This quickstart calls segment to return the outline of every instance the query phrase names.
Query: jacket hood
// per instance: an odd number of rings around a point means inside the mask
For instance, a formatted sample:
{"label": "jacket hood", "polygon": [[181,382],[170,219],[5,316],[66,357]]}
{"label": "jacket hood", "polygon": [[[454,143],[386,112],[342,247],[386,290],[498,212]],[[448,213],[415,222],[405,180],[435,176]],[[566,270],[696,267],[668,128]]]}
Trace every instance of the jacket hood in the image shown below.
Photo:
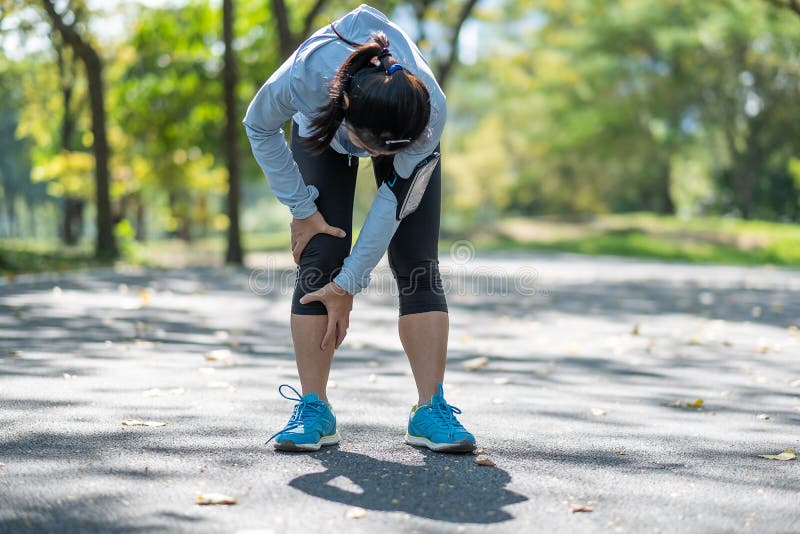
{"label": "jacket hood", "polygon": [[[354,48],[338,37],[328,24],[321,28],[299,46],[294,55],[292,69],[292,100],[298,110],[307,116],[329,101],[328,88],[339,68]],[[380,11],[366,4],[363,4],[332,23],[337,31],[345,38],[360,44],[369,42],[372,32],[381,31],[386,34],[390,41],[390,49],[394,58],[413,74],[422,80],[431,95],[432,113],[436,112],[442,107],[439,103],[444,101],[444,94],[435,79],[427,63],[414,42],[401,28],[392,22]]]}

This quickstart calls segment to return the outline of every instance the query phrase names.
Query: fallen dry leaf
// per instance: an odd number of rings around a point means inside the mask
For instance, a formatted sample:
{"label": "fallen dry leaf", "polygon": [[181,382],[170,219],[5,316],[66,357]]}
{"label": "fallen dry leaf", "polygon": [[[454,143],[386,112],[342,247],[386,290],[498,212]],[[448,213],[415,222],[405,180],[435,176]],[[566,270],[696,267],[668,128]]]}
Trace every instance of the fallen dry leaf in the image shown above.
{"label": "fallen dry leaf", "polygon": [[138,293],[141,301],[141,305],[143,306],[147,306],[149,304],[150,300],[150,296],[148,290],[145,288],[140,288]]}
{"label": "fallen dry leaf", "polygon": [[512,378],[508,377],[499,377],[494,379],[493,378],[493,383],[499,385],[504,385],[513,384],[514,382]]}
{"label": "fallen dry leaf", "polygon": [[151,421],[129,420],[124,420],[120,422],[124,426],[137,426],[158,427],[167,426],[166,422]]}
{"label": "fallen dry leaf", "polygon": [[204,494],[200,494],[196,497],[195,502],[200,505],[233,505],[237,503],[237,499],[223,494],[215,493],[208,493]]}
{"label": "fallen dry leaf", "polygon": [[607,415],[607,411],[597,408],[592,408],[590,413],[594,416],[603,416]]}
{"label": "fallen dry leaf", "polygon": [[230,359],[231,355],[231,351],[227,349],[220,349],[207,352],[204,356],[206,361],[224,361]]}
{"label": "fallen dry leaf", "polygon": [[770,417],[769,415],[765,413],[762,413],[757,415],[757,419],[762,420],[766,420],[770,419]]}
{"label": "fallen dry leaf", "polygon": [[484,356],[479,357],[464,361],[462,365],[465,371],[475,371],[485,367],[489,364],[489,358]]}
{"label": "fallen dry leaf", "polygon": [[570,512],[573,513],[589,513],[593,512],[593,508],[585,505],[573,504],[570,508]]}
{"label": "fallen dry leaf", "polygon": [[345,515],[347,519],[359,519],[364,517],[368,514],[365,509],[360,507],[351,507],[347,510]]}
{"label": "fallen dry leaf", "polygon": [[694,408],[699,409],[703,407],[704,403],[703,399],[697,399],[692,402],[683,402],[678,400],[671,402],[661,402],[660,406],[675,408]]}
{"label": "fallen dry leaf", "polygon": [[482,466],[492,467],[496,467],[496,464],[492,460],[487,457],[484,457],[480,458],[476,458],[474,461],[475,464]]}
{"label": "fallen dry leaf", "polygon": [[771,455],[767,454],[763,455],[759,455],[759,457],[774,460],[786,461],[791,460],[795,460],[796,456],[795,452],[792,448],[788,448],[784,451],[776,455]]}
{"label": "fallen dry leaf", "polygon": [[638,336],[640,333],[640,326],[637,322],[636,324],[634,324],[631,331],[631,335],[636,336]]}

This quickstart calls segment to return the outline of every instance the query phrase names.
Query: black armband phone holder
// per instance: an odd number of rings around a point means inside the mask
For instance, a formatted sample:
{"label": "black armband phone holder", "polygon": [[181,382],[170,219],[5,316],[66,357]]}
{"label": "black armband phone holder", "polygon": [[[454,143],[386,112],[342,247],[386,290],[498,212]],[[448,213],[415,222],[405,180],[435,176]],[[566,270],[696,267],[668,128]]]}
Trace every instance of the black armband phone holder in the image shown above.
{"label": "black armband phone holder", "polygon": [[393,171],[392,179],[385,181],[394,194],[397,200],[397,208],[396,217],[398,221],[413,213],[418,208],[431,177],[440,160],[440,152],[433,152],[432,154],[421,161],[414,169],[410,177],[406,179],[401,178]]}

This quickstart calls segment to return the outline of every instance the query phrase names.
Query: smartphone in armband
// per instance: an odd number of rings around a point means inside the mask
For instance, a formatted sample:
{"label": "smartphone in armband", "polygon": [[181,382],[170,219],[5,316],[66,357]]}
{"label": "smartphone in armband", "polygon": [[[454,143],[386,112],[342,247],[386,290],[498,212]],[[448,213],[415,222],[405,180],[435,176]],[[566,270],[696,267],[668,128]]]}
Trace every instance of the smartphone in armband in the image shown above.
{"label": "smartphone in armband", "polygon": [[406,180],[402,180],[403,184],[401,185],[400,190],[394,190],[396,196],[398,200],[397,215],[397,220],[401,220],[413,212],[418,208],[431,177],[440,160],[440,152],[433,152],[432,154],[421,161],[415,168],[410,177]]}

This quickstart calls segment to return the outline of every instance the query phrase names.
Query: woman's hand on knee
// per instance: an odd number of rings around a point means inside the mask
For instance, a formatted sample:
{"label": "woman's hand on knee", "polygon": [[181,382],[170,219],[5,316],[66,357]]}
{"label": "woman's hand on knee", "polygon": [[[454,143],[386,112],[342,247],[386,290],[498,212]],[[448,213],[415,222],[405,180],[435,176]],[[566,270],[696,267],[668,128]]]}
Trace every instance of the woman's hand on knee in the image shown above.
{"label": "woman's hand on knee", "polygon": [[310,302],[317,301],[321,302],[326,307],[328,315],[328,320],[326,332],[322,340],[321,349],[324,351],[331,341],[335,339],[335,348],[339,347],[344,339],[349,325],[349,316],[352,309],[353,295],[349,294],[340,286],[334,282],[330,282],[321,289],[305,295],[298,301],[302,304],[306,304]]}
{"label": "woman's hand on knee", "polygon": [[329,225],[318,210],[308,217],[303,219],[294,218],[290,224],[292,253],[296,264],[299,264],[301,255],[309,241],[317,234],[323,233],[342,238],[346,237],[346,232],[340,228]]}

